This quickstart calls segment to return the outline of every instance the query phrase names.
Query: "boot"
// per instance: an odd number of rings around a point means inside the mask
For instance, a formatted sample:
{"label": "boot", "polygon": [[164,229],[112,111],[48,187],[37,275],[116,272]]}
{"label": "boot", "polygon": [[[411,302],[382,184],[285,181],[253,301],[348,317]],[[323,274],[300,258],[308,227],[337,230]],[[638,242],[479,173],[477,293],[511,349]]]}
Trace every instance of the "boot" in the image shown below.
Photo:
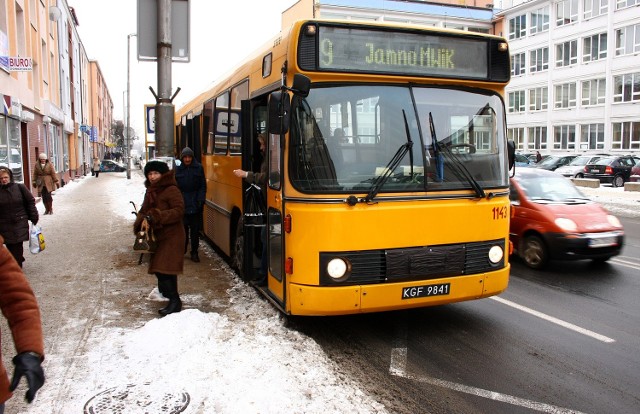
{"label": "boot", "polygon": [[199,256],[197,251],[191,253],[191,259],[192,261],[197,263],[200,262]]}
{"label": "boot", "polygon": [[168,281],[168,276],[163,274],[156,274],[158,281],[158,289],[161,294],[166,298],[168,299],[168,293],[171,289],[170,285],[170,281]]}
{"label": "boot", "polygon": [[177,275],[167,275],[168,285],[169,290],[166,295],[169,299],[169,303],[166,307],[159,310],[159,314],[165,316],[172,313],[180,312],[182,308],[182,303],[178,293],[177,284]]}

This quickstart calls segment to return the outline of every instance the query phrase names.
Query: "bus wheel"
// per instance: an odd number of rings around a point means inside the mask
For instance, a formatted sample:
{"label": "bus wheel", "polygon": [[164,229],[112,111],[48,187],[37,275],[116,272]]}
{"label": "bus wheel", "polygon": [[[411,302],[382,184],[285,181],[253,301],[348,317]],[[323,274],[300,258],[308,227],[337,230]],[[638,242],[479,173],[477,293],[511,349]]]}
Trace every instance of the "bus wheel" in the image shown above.
{"label": "bus wheel", "polygon": [[236,226],[235,236],[232,242],[233,249],[232,256],[232,267],[238,274],[241,279],[245,280],[243,265],[244,267],[244,241],[243,224],[243,220],[239,219]]}
{"label": "bus wheel", "polygon": [[521,251],[520,256],[528,267],[535,269],[542,269],[546,264],[548,260],[548,253],[547,248],[541,238],[534,235],[532,235],[525,238]]}

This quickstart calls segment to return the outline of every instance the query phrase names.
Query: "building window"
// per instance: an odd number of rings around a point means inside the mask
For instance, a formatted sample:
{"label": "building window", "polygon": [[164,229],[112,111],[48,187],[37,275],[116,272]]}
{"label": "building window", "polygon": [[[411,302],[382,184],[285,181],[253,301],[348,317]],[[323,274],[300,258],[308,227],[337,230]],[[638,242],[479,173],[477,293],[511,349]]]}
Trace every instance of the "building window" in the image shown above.
{"label": "building window", "polygon": [[640,4],[640,0],[617,0],[616,3],[616,8],[617,10],[629,7]]}
{"label": "building window", "polygon": [[584,0],[584,18],[587,19],[593,17],[599,16],[605,14],[607,14],[608,10],[608,4],[609,0]]}
{"label": "building window", "polygon": [[629,102],[640,101],[640,72],[628,74],[614,76],[614,102]]}
{"label": "building window", "polygon": [[538,88],[534,88],[529,90],[529,111],[537,111],[546,110],[548,107],[548,87],[540,87]]}
{"label": "building window", "polygon": [[571,108],[576,107],[576,85],[575,81],[570,83],[560,84],[555,86],[555,108]]}
{"label": "building window", "polygon": [[526,15],[521,15],[509,20],[509,39],[517,39],[526,36]]}
{"label": "building window", "polygon": [[524,138],[525,140],[524,132],[524,128],[508,128],[507,131],[507,138],[514,141],[516,145],[516,149],[520,150],[524,150]]}
{"label": "building window", "polygon": [[622,122],[618,123],[613,123],[612,149],[623,150],[640,150],[640,122]]}
{"label": "building window", "polygon": [[526,72],[525,52],[512,55],[512,63],[511,72],[512,76],[524,75]]}
{"label": "building window", "polygon": [[508,113],[521,112],[525,112],[525,90],[518,91],[511,92],[510,91],[508,95],[509,99],[509,106]]}
{"label": "building window", "polygon": [[549,8],[550,7],[546,6],[531,12],[530,16],[531,20],[530,34],[540,33],[549,29]]}
{"label": "building window", "polygon": [[626,26],[616,30],[615,44],[616,50],[616,56],[631,54],[640,52],[640,24],[636,24],[634,25]]}
{"label": "building window", "polygon": [[528,150],[541,149],[543,150],[548,148],[547,141],[548,140],[547,133],[547,127],[537,126],[539,127],[530,127],[528,130]]}
{"label": "building window", "polygon": [[575,125],[560,125],[554,127],[554,133],[553,150],[571,150],[575,149],[576,145],[576,140]]}
{"label": "building window", "polygon": [[580,150],[604,150],[604,123],[598,123],[596,124],[585,124],[581,125]]}
{"label": "building window", "polygon": [[605,59],[607,55],[607,32],[602,33],[587,37],[583,38],[583,62],[598,61],[596,60]]}
{"label": "building window", "polygon": [[531,73],[543,71],[548,70],[549,66],[549,50],[548,46],[543,48],[535,49],[530,52],[530,71]]}
{"label": "building window", "polygon": [[578,0],[565,0],[557,3],[556,6],[556,25],[560,26],[572,23],[578,20]]}
{"label": "building window", "polygon": [[556,67],[562,67],[571,65],[577,63],[577,40],[573,40],[556,45]]}
{"label": "building window", "polygon": [[600,79],[593,79],[582,81],[582,89],[581,102],[582,106],[600,105],[605,103],[606,95],[606,81],[604,77]]}

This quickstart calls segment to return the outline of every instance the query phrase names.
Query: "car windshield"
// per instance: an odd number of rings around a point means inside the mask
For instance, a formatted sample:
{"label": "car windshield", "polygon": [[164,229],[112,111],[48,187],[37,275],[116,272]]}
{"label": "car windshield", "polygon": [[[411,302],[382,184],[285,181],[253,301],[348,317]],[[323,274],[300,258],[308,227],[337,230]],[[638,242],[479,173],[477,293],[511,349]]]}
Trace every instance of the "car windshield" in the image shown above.
{"label": "car windshield", "polygon": [[533,201],[549,201],[560,202],[581,199],[587,199],[570,180],[560,175],[555,176],[545,175],[539,176],[520,176],[517,181],[526,194],[529,199]]}
{"label": "car windshield", "polygon": [[609,165],[617,159],[609,157],[608,157],[606,158],[602,158],[593,162],[592,163],[592,164],[599,165]]}
{"label": "car windshield", "polygon": [[553,165],[558,161],[559,157],[553,156],[549,156],[545,158],[538,163],[539,166],[549,166]]}
{"label": "car windshield", "polygon": [[590,162],[589,161],[593,159],[593,157],[589,156],[578,156],[567,165],[576,166],[583,166]]}
{"label": "car windshield", "polygon": [[441,88],[384,86],[366,86],[314,87],[307,98],[294,97],[292,108],[290,163],[292,184],[301,191],[318,193],[387,192],[474,189],[480,194],[483,187],[508,187],[507,163],[505,157],[504,116],[502,101],[498,95]]}

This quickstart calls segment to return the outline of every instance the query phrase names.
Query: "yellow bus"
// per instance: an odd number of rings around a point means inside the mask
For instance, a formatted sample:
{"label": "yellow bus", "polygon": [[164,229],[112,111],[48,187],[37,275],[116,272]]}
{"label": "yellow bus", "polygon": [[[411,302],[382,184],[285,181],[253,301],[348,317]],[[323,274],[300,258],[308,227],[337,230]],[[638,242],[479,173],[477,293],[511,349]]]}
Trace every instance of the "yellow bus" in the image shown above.
{"label": "yellow bus", "polygon": [[[415,308],[483,298],[501,293],[508,285],[510,266],[508,176],[513,163],[514,144],[506,139],[504,89],[510,78],[510,59],[507,41],[497,36],[408,25],[329,20],[299,20],[212,87],[176,111],[176,152],[189,145],[204,166],[207,182],[207,197],[203,215],[203,233],[229,259],[243,281],[252,282],[260,271],[263,242],[268,273],[266,283],[254,284],[283,313],[294,315],[337,315]],[[263,223],[246,214],[250,184],[232,174],[235,169],[258,172],[265,157],[269,177],[261,188],[265,203]],[[266,135],[266,152],[260,153],[257,134]]]}

